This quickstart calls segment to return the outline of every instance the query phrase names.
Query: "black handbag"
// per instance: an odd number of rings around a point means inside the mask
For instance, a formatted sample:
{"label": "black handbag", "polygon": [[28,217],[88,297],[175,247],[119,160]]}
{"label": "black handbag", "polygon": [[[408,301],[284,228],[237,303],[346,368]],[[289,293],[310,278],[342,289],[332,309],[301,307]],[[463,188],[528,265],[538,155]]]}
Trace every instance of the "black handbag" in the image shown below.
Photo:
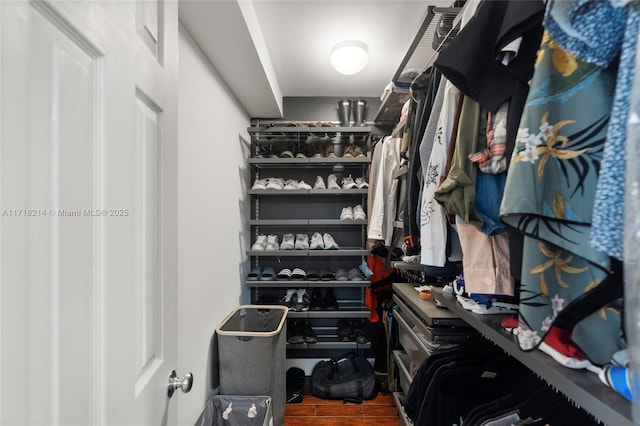
{"label": "black handbag", "polygon": [[360,403],[364,400],[372,399],[378,394],[378,388],[376,382],[374,369],[366,358],[353,352],[349,352],[339,357],[332,358],[328,361],[319,361],[313,368],[310,383],[312,394],[317,397],[327,399],[340,399],[346,402]]}

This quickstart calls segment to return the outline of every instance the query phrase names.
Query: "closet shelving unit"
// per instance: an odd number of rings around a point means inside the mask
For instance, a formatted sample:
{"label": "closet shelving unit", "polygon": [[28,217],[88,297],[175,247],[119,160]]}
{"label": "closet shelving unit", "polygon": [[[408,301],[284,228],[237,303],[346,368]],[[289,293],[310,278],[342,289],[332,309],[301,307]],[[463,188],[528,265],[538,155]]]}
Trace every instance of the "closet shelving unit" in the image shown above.
{"label": "closet shelving unit", "polygon": [[618,426],[633,425],[630,403],[601,382],[595,374],[584,370],[573,370],[561,365],[539,350],[529,351],[522,351],[519,347],[516,336],[509,333],[501,327],[502,315],[478,315],[465,310],[459,304],[453,295],[442,293],[441,289],[433,289],[432,293],[436,299],[444,305],[452,312],[477,330],[486,338],[499,346],[526,366],[553,387],[604,424]]}
{"label": "closet shelving unit", "polygon": [[[429,67],[436,57],[438,45],[434,46],[434,42],[441,18],[445,17],[454,19],[462,8],[458,7],[440,7],[430,4],[422,24],[411,43],[391,80],[391,85],[389,93],[383,101],[375,116],[374,123],[381,125],[397,125],[403,105],[410,97],[409,87],[411,82],[407,77],[407,73],[412,70],[423,71]],[[457,27],[457,21],[453,22],[453,28]]]}
{"label": "closet shelving unit", "polygon": [[[249,221],[252,244],[260,234],[274,234],[279,236],[280,244],[284,233],[311,235],[316,232],[331,234],[339,245],[339,250],[246,250],[251,262],[251,267],[273,267],[276,273],[281,269],[299,267],[306,271],[343,268],[347,270],[358,267],[368,252],[365,248],[367,220],[339,220],[342,207],[360,205],[366,210],[367,188],[340,189],[248,189],[251,200],[251,216]],[[279,177],[285,179],[303,180],[313,187],[316,177],[322,176],[326,184],[329,173],[336,174],[339,185],[343,177],[351,175],[353,179],[365,175],[371,160],[372,127],[316,127],[307,125],[287,126],[285,122],[278,122],[254,120],[247,130],[251,138],[251,157],[247,160],[251,167],[251,183],[260,178]],[[265,294],[281,300],[287,289],[306,289],[310,297],[313,288],[324,292],[331,287],[339,304],[339,310],[289,311],[288,318],[294,320],[309,320],[318,338],[318,344],[287,344],[287,358],[322,358],[351,350],[367,350],[371,345],[338,341],[336,334],[337,320],[342,319],[364,319],[370,315],[364,301],[365,288],[370,284],[367,280],[306,280],[245,281],[251,293],[251,303],[258,303]],[[307,158],[269,158],[263,150],[270,146],[272,154],[288,150],[303,152]],[[344,157],[340,154],[350,145],[360,146],[366,157]],[[314,151],[331,145],[336,157],[313,157]]]}
{"label": "closet shelving unit", "polygon": [[414,288],[414,284],[406,283],[393,283],[394,294],[393,299],[396,305],[394,309],[393,316],[398,325],[398,338],[400,346],[392,351],[393,359],[398,371],[397,378],[399,388],[392,394],[402,422],[406,426],[411,426],[411,422],[404,414],[403,404],[405,394],[408,390],[417,371],[426,358],[432,353],[424,341],[429,341],[438,344],[457,344],[465,342],[470,335],[478,334],[476,330],[471,327],[454,313],[446,309],[437,307],[435,303],[422,300]]}
{"label": "closet shelving unit", "polygon": [[[554,388],[605,425],[616,426],[629,426],[633,425],[630,403],[602,383],[595,374],[584,370],[573,370],[561,365],[539,350],[529,351],[522,351],[519,347],[515,336],[501,328],[502,315],[478,315],[465,310],[458,303],[454,295],[444,294],[440,288],[432,288],[431,294],[447,308],[452,321],[456,318],[476,330],[485,338],[497,345],[530,369]],[[404,332],[404,350],[394,350],[393,356],[399,371],[398,376],[401,389],[394,393],[394,399],[399,412],[403,413],[404,394],[412,382],[412,373],[417,363],[415,358],[422,359],[427,351],[422,341],[425,333],[424,323],[432,323],[434,314],[442,318],[442,308],[437,308],[434,302],[421,300],[411,284],[397,283],[393,285],[395,293],[394,297],[403,307],[403,317],[413,318]],[[402,318],[398,318],[401,336],[403,333]],[[410,421],[401,415],[404,425],[410,425]]]}

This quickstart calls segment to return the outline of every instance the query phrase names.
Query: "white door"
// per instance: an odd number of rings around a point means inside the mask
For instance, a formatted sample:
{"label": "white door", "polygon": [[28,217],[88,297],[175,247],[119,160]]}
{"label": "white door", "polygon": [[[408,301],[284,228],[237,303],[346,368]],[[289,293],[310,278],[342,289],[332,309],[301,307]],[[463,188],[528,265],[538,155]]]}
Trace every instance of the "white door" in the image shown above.
{"label": "white door", "polygon": [[175,424],[177,400],[184,394],[168,399],[166,384],[171,370],[176,368],[177,80],[177,3],[172,1],[0,1],[0,114],[0,425],[106,424],[117,425]]}

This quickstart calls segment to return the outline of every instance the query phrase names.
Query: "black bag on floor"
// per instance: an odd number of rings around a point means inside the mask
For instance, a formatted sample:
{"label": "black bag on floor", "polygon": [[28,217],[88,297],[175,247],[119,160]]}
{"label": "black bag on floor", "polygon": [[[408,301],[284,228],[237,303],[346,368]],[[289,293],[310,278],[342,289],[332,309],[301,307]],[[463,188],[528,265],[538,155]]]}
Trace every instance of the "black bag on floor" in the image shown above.
{"label": "black bag on floor", "polygon": [[376,383],[374,369],[364,356],[350,352],[339,357],[333,358],[328,361],[321,361],[317,363],[312,371],[310,383],[312,394],[317,397],[327,399],[341,399],[347,402],[361,403],[362,401],[374,398],[378,391]]}

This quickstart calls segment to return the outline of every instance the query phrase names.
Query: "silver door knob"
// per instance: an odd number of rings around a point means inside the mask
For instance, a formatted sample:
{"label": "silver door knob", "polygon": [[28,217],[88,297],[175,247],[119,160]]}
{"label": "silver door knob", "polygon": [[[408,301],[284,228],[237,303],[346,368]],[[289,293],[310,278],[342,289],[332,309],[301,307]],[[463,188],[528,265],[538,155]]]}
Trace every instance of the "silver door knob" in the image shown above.
{"label": "silver door knob", "polygon": [[173,395],[175,390],[180,389],[185,393],[187,393],[191,390],[193,383],[193,375],[189,372],[185,373],[184,377],[178,377],[174,369],[170,375],[167,385],[167,393],[170,399]]}

